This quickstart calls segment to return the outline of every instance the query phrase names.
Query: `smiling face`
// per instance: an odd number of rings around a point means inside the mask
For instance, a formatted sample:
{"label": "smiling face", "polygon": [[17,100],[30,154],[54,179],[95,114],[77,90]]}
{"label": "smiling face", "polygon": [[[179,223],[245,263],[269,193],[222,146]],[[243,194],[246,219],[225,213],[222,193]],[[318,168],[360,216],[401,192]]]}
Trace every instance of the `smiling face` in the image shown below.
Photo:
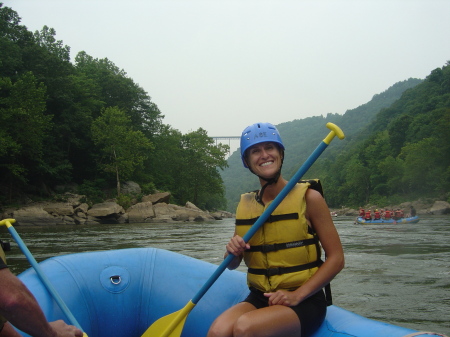
{"label": "smiling face", "polygon": [[250,169],[257,175],[268,179],[274,177],[278,172],[281,166],[282,162],[282,155],[278,147],[275,143],[271,142],[264,142],[251,146],[247,151],[246,162]]}

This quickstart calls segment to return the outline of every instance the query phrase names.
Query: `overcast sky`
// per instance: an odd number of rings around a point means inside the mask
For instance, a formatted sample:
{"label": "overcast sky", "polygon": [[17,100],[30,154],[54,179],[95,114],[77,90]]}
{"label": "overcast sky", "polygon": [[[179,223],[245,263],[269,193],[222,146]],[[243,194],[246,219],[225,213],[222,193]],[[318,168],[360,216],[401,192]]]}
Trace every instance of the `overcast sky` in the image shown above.
{"label": "overcast sky", "polygon": [[72,63],[80,50],[96,58],[107,58],[124,71],[147,92],[165,117],[163,122],[184,133],[204,128],[210,136],[239,136],[246,125],[261,121],[275,124],[330,113],[342,113],[369,101],[373,95],[382,92],[395,83],[410,78],[425,78],[433,69],[444,66],[450,58],[450,0],[314,0],[238,0],[127,0],[0,0],[7,6],[18,12],[23,24],[31,31],[39,30],[46,25],[56,30],[56,38],[70,47]]}

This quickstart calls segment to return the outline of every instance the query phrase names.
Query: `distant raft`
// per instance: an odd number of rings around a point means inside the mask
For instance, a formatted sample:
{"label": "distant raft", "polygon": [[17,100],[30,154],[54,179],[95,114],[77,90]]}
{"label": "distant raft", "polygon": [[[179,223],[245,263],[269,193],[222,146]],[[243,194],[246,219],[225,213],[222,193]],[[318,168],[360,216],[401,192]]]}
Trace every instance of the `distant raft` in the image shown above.
{"label": "distant raft", "polygon": [[[216,269],[216,265],[169,251],[152,248],[132,248],[106,251],[79,253],[54,257],[43,261],[39,265],[78,322],[89,337],[140,337],[155,321],[164,316],[176,312],[185,306],[204,284]],[[188,316],[181,337],[199,337],[206,336],[209,327],[215,318],[226,309],[243,300],[248,292],[245,272],[225,270]],[[417,336],[430,336],[429,334],[362,317],[332,304],[328,309],[325,321],[313,337],[371,337],[388,336],[392,337]],[[33,269],[29,269],[18,276],[35,296],[49,321],[60,319],[68,321]]]}
{"label": "distant raft", "polygon": [[356,222],[356,223],[361,224],[398,224],[415,223],[419,222],[419,217],[417,216],[413,216],[415,217],[409,217],[401,218],[397,220],[391,219],[393,218],[387,219],[376,219],[367,220],[362,217],[357,217]]}

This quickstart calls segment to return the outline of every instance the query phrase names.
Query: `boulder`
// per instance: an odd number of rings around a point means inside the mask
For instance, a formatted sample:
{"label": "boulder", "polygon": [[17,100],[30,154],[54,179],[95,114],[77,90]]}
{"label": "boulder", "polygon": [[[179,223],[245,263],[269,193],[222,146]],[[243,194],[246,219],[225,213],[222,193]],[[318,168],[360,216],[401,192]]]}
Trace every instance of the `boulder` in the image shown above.
{"label": "boulder", "polygon": [[61,220],[62,220],[60,224],[61,224],[65,225],[63,224],[73,225],[77,224],[77,221],[72,217],[66,215],[64,216],[63,216]]}
{"label": "boulder", "polygon": [[[89,225],[97,225],[102,223],[102,221],[98,220],[100,219],[92,216],[90,216],[88,215],[86,219],[85,220],[84,224]],[[115,222],[110,222],[113,223]]]}
{"label": "boulder", "polygon": [[127,209],[126,213],[128,214],[128,222],[131,223],[140,223],[147,222],[153,218],[155,218],[155,212],[153,208],[153,205],[151,201],[146,201],[148,202],[142,202],[134,205]]}
{"label": "boulder", "polygon": [[87,216],[83,213],[81,213],[79,214],[84,216],[79,216],[75,214],[73,217],[74,224],[79,225],[81,225],[86,224],[87,218]]}
{"label": "boulder", "polygon": [[214,220],[213,216],[207,212],[201,210],[194,206],[194,208],[177,206],[172,205],[176,207],[174,209],[175,213],[173,219],[176,221],[188,221],[184,219],[188,219],[190,221],[197,221],[197,222],[209,220]]}
{"label": "boulder", "polygon": [[141,193],[141,187],[136,182],[130,181],[126,181],[128,182],[124,182],[121,186],[121,193],[126,194],[132,194],[136,195]]}
{"label": "boulder", "polygon": [[200,211],[201,211],[196,205],[191,202],[187,201],[189,202],[186,202],[185,207],[190,209],[194,209]]}
{"label": "boulder", "polygon": [[89,207],[89,205],[85,203],[83,203],[74,209],[74,213],[79,216],[82,216],[82,214],[86,215],[88,211]]}
{"label": "boulder", "polygon": [[16,225],[54,225],[61,224],[62,220],[62,217],[56,217],[51,215],[47,212],[41,207],[37,206],[29,206],[31,207],[26,207],[16,210],[12,212],[10,217],[16,219]]}
{"label": "boulder", "polygon": [[226,211],[216,211],[212,213],[211,212],[211,216],[216,220],[223,220],[225,218],[233,218],[234,216],[235,215],[231,213]]}
{"label": "boulder", "polygon": [[67,196],[67,200],[66,204],[70,205],[75,208],[81,204],[81,199],[85,198],[85,196],[66,192],[64,195],[66,198]]}
{"label": "boulder", "polygon": [[174,212],[175,208],[174,207],[175,205],[163,203],[158,203],[154,205],[153,204],[154,213],[156,218],[166,217],[167,216],[171,216]]}
{"label": "boulder", "polygon": [[121,214],[117,219],[117,223],[122,224],[129,223],[129,218],[127,213],[123,213],[125,214]]}
{"label": "boulder", "polygon": [[43,210],[52,215],[70,216],[74,214],[74,208],[70,205],[63,203],[52,203],[47,205],[43,206]]}
{"label": "boulder", "polygon": [[[98,204],[93,205],[91,209],[89,209],[87,213],[88,217],[86,224],[95,223],[111,224],[120,223],[123,221],[123,217],[121,217],[125,212],[122,206],[118,205],[117,202],[109,201]],[[92,222],[91,218],[96,218]]]}
{"label": "boulder", "polygon": [[448,202],[444,201],[435,201],[432,207],[430,208],[429,213],[437,215],[447,214],[450,213],[450,205]]}
{"label": "boulder", "polygon": [[116,215],[118,216],[121,214],[125,213],[123,207],[119,205],[115,202],[109,201],[110,202],[105,202],[93,205],[92,208],[87,211],[88,216],[97,217],[97,218],[108,217]]}
{"label": "boulder", "polygon": [[174,220],[174,205],[162,203],[158,203],[154,205],[153,206],[154,211],[155,213],[155,217],[150,221],[153,222],[173,222]]}
{"label": "boulder", "polygon": [[153,194],[142,197],[142,201],[145,202],[151,202],[152,204],[163,203],[169,204],[171,195],[169,192],[159,192],[154,194]]}
{"label": "boulder", "polygon": [[153,206],[155,213],[155,218],[151,220],[154,222],[185,221],[197,221],[214,220],[214,218],[207,212],[202,211],[198,209],[184,207],[171,204],[158,203]]}

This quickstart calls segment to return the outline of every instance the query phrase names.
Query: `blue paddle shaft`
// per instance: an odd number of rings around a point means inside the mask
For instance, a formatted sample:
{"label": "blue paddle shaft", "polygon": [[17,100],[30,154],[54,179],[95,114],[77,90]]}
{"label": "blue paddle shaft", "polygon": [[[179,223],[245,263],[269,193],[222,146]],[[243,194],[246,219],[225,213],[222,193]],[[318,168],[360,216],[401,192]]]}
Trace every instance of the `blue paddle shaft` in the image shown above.
{"label": "blue paddle shaft", "polygon": [[[267,219],[281,202],[318,158],[327,147],[329,145],[323,140],[319,145],[281,191],[243,237],[244,242],[248,242],[260,227],[264,224]],[[217,279],[236,256],[229,254],[223,261],[216,270],[199,291],[193,298],[192,301],[195,305],[199,301]]]}
{"label": "blue paddle shaft", "polygon": [[46,276],[42,271],[40,267],[26,246],[13,226],[7,226],[9,232],[16,242],[23,253],[27,258],[30,263],[42,281],[47,289],[59,306],[60,308],[67,317],[72,325],[76,326],[78,329],[83,330],[78,322],[61,298],[52,285]]}

